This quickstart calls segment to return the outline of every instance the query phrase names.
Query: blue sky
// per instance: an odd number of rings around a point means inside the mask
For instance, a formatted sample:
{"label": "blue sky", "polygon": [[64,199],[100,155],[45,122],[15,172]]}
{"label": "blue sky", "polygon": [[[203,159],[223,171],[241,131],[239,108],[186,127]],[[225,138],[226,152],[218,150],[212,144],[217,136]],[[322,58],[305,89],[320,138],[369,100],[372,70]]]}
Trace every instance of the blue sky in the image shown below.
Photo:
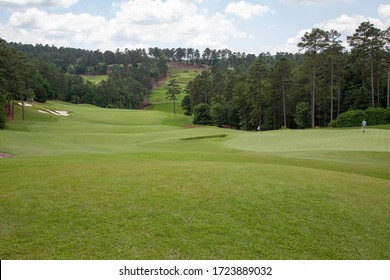
{"label": "blue sky", "polygon": [[351,35],[361,22],[370,21],[384,31],[390,24],[390,4],[383,0],[256,0],[114,0],[0,0],[0,37],[10,41],[35,44],[39,43],[51,45],[106,50],[127,49],[155,47],[163,48],[192,47],[202,51],[207,47],[219,49],[226,48],[235,51],[257,54],[264,52],[276,53],[277,51],[298,52],[296,45],[305,32],[317,27],[327,30],[335,29],[342,33],[344,42],[347,35]]}

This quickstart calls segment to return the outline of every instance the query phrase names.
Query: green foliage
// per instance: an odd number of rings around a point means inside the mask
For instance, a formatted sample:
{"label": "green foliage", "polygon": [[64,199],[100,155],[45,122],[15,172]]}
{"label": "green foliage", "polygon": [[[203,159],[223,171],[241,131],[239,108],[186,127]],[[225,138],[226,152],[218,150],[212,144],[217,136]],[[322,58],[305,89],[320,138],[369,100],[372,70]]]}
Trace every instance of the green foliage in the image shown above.
{"label": "green foliage", "polygon": [[311,114],[310,106],[308,103],[304,102],[301,102],[297,104],[295,113],[295,117],[294,119],[299,129],[307,128],[311,126],[311,118],[310,114]]}
{"label": "green foliage", "polygon": [[185,95],[181,103],[181,106],[183,110],[184,115],[189,116],[193,115],[192,114],[191,101],[189,94]]}
{"label": "green foliage", "polygon": [[364,118],[365,120],[365,114],[363,110],[351,110],[340,114],[337,118],[337,127],[355,127],[360,126]]}
{"label": "green foliage", "polygon": [[110,103],[111,104],[107,104],[106,108],[109,109],[116,109],[116,106],[115,105]]}
{"label": "green foliage", "polygon": [[333,121],[329,122],[328,127],[336,128],[337,126],[337,120],[331,120]]}
{"label": "green foliage", "polygon": [[[35,45],[37,46],[1,42],[0,85],[8,91],[11,100],[22,94],[23,99],[30,97],[34,91],[36,100],[57,99],[69,102],[94,104],[103,107],[112,104],[117,108],[138,109],[146,107],[150,109],[170,112],[172,105],[166,101],[164,88],[167,82],[161,82],[168,74],[178,82],[180,90],[188,93],[188,98],[170,94],[168,98],[173,101],[174,113],[176,109],[175,102],[183,102],[184,110],[178,108],[177,113],[193,114],[194,107],[202,103],[209,104],[215,125],[220,125],[247,130],[252,130],[260,126],[263,130],[295,127],[294,117],[297,104],[301,102],[310,102],[311,110],[311,126],[324,126],[337,115],[352,109],[366,110],[369,106],[378,107],[388,106],[385,94],[388,76],[388,31],[382,31],[369,22],[363,22],[352,36],[346,38],[352,49],[344,52],[339,33],[335,30],[328,31],[315,28],[304,34],[298,46],[305,54],[278,53],[274,55],[263,53],[259,55],[231,52],[227,49],[219,50],[207,48],[202,52],[189,48],[166,49],[150,48],[147,54],[145,49],[108,51],[103,52]],[[87,82],[74,74],[91,75],[96,82]],[[227,112],[220,113],[220,108],[212,108],[212,104],[223,104]],[[37,69],[40,74],[33,76]]]}
{"label": "green foliage", "polygon": [[377,125],[390,124],[390,108],[385,109],[383,108],[376,107],[374,108],[368,108],[365,112],[365,118],[368,124],[373,125]]}
{"label": "green foliage", "polygon": [[367,125],[371,126],[378,125],[390,124],[390,109],[378,108],[370,108],[366,110],[351,110],[343,113],[339,115],[336,121],[336,127],[356,127],[361,126],[361,124],[364,119],[367,121]]}
{"label": "green foliage", "polygon": [[194,107],[194,115],[193,122],[194,124],[207,125],[211,125],[212,123],[212,121],[210,111],[210,107],[208,104],[204,103],[200,103]]}
{"label": "green foliage", "polygon": [[223,105],[220,103],[213,103],[211,106],[210,110],[210,114],[213,126],[214,125],[220,127],[228,123],[228,107]]}
{"label": "green foliage", "polygon": [[168,83],[167,87],[166,88],[166,98],[172,101],[173,101],[173,113],[176,114],[176,103],[177,97],[180,93],[181,92],[180,87],[177,82],[176,79],[171,79]]}

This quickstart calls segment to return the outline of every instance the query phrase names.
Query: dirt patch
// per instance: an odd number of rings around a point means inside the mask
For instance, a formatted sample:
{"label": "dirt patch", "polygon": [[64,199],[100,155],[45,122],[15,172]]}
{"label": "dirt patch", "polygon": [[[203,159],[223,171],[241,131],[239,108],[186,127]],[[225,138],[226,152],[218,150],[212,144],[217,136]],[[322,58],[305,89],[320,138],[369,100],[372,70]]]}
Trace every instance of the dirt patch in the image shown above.
{"label": "dirt patch", "polygon": [[196,70],[208,70],[209,68],[209,67],[205,65],[193,64],[186,63],[182,62],[183,63],[175,62],[169,62],[168,65],[171,69],[179,69]]}
{"label": "dirt patch", "polygon": [[12,156],[10,154],[2,153],[0,153],[0,158],[9,158]]}
{"label": "dirt patch", "polygon": [[191,125],[188,125],[184,128],[198,128],[202,126],[199,125],[189,124]]}

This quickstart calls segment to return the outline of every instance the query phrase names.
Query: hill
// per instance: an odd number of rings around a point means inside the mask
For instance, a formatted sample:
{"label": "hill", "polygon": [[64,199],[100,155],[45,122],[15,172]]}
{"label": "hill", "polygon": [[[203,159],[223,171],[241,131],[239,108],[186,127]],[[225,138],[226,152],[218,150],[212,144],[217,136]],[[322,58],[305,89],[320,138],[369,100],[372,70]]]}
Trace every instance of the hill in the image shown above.
{"label": "hill", "polygon": [[167,112],[173,112],[173,106],[172,102],[166,98],[166,94],[167,90],[166,87],[170,79],[175,79],[179,85],[182,93],[177,96],[176,105],[176,110],[178,114],[183,114],[183,111],[181,107],[181,103],[185,95],[185,87],[187,86],[188,82],[192,80],[199,74],[203,71],[207,71],[209,67],[201,65],[194,65],[183,63],[168,63],[169,74],[166,78],[161,80],[159,84],[152,90],[150,96],[146,102],[148,104],[147,109],[160,111]]}

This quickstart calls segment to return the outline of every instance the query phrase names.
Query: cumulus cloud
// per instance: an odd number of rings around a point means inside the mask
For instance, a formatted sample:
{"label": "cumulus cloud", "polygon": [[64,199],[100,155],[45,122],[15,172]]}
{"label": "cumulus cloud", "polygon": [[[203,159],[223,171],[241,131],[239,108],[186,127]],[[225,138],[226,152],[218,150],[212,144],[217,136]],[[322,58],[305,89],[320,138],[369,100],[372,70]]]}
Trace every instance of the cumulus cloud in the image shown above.
{"label": "cumulus cloud", "polygon": [[390,4],[383,4],[378,7],[378,14],[381,20],[382,20],[386,23],[384,24],[390,25]]}
{"label": "cumulus cloud", "polygon": [[62,7],[67,8],[77,3],[80,0],[0,0],[0,7],[12,7],[10,8],[16,7],[20,8],[21,7]]}
{"label": "cumulus cloud", "polygon": [[251,36],[238,31],[233,22],[228,19],[223,15],[218,13],[212,15],[206,10],[199,9],[196,3],[201,3],[201,0],[196,1],[180,0],[168,0],[164,2],[152,0],[133,0],[122,3],[116,14],[116,17],[110,21],[110,25],[116,30],[116,38],[125,41],[130,41],[136,39],[146,45],[158,44],[161,45],[180,45],[184,47],[203,47],[207,46],[217,48],[222,47],[226,47],[226,43],[229,38],[245,38]]}
{"label": "cumulus cloud", "polygon": [[[378,9],[378,14],[379,18],[366,17],[361,15],[348,15],[344,14],[336,18],[314,24],[313,27],[322,29],[328,31],[332,29],[336,30],[342,35],[340,39],[342,40],[344,47],[349,48],[346,37],[352,35],[356,30],[362,22],[368,21],[374,24],[374,26],[383,30],[387,29],[390,23],[390,5],[380,5]],[[274,52],[283,51],[290,52],[294,53],[298,51],[297,45],[301,40],[305,32],[310,32],[312,28],[308,28],[299,31],[295,36],[291,37],[284,43],[277,46],[273,49]]]}
{"label": "cumulus cloud", "polygon": [[312,30],[310,29],[302,29],[304,30],[300,30],[295,36],[288,38],[286,42],[278,45],[273,48],[272,49],[272,53],[283,52],[293,53],[297,53],[299,51],[297,45],[299,43],[306,32],[310,32]]}
{"label": "cumulus cloud", "polygon": [[197,12],[197,6],[186,1],[178,0],[169,0],[165,2],[158,1],[152,0],[135,0],[122,3],[118,12],[117,13],[117,20],[122,22],[146,24],[151,23],[151,24],[155,23],[172,22],[179,20],[185,16],[191,15]]}
{"label": "cumulus cloud", "polygon": [[87,14],[75,15],[71,13],[63,14],[51,14],[36,8],[31,8],[24,11],[19,11],[12,14],[7,25],[0,27],[1,33],[4,34],[4,38],[10,40],[18,42],[31,43],[54,44],[64,46],[68,46],[72,43],[99,43],[102,35],[106,32],[107,21],[102,17],[98,16],[94,16]]}
{"label": "cumulus cloud", "polygon": [[249,19],[255,16],[261,16],[268,12],[273,12],[268,6],[264,6],[259,4],[250,4],[243,0],[242,0],[238,2],[232,2],[228,4],[225,10],[225,13],[230,14],[236,15],[241,18],[244,19]]}
{"label": "cumulus cloud", "polygon": [[338,1],[339,2],[353,2],[356,0],[280,0],[281,2],[294,3],[308,5],[321,4],[325,4]]}
{"label": "cumulus cloud", "polygon": [[34,44],[38,43],[61,46],[80,47],[90,49],[113,50],[117,48],[144,48],[157,46],[164,47],[187,47],[202,48],[206,47],[217,48],[225,48],[229,40],[239,38],[252,39],[252,35],[239,31],[233,22],[226,15],[219,13],[210,14],[207,10],[201,9],[196,5],[203,0],[194,1],[184,0],[129,0],[114,7],[116,11],[115,16],[110,19],[100,16],[96,16],[89,14],[75,14],[71,13],[57,14],[42,10],[37,7],[24,10],[17,10],[12,13],[7,23],[0,25],[0,34],[8,41],[22,42]]}
{"label": "cumulus cloud", "polygon": [[361,15],[341,15],[340,17],[319,23],[314,26],[325,30],[329,30],[333,29],[339,31],[340,33],[349,34],[347,35],[354,33],[355,31],[362,22],[369,21],[378,27],[382,27],[382,21],[378,19],[375,18],[365,17]]}

